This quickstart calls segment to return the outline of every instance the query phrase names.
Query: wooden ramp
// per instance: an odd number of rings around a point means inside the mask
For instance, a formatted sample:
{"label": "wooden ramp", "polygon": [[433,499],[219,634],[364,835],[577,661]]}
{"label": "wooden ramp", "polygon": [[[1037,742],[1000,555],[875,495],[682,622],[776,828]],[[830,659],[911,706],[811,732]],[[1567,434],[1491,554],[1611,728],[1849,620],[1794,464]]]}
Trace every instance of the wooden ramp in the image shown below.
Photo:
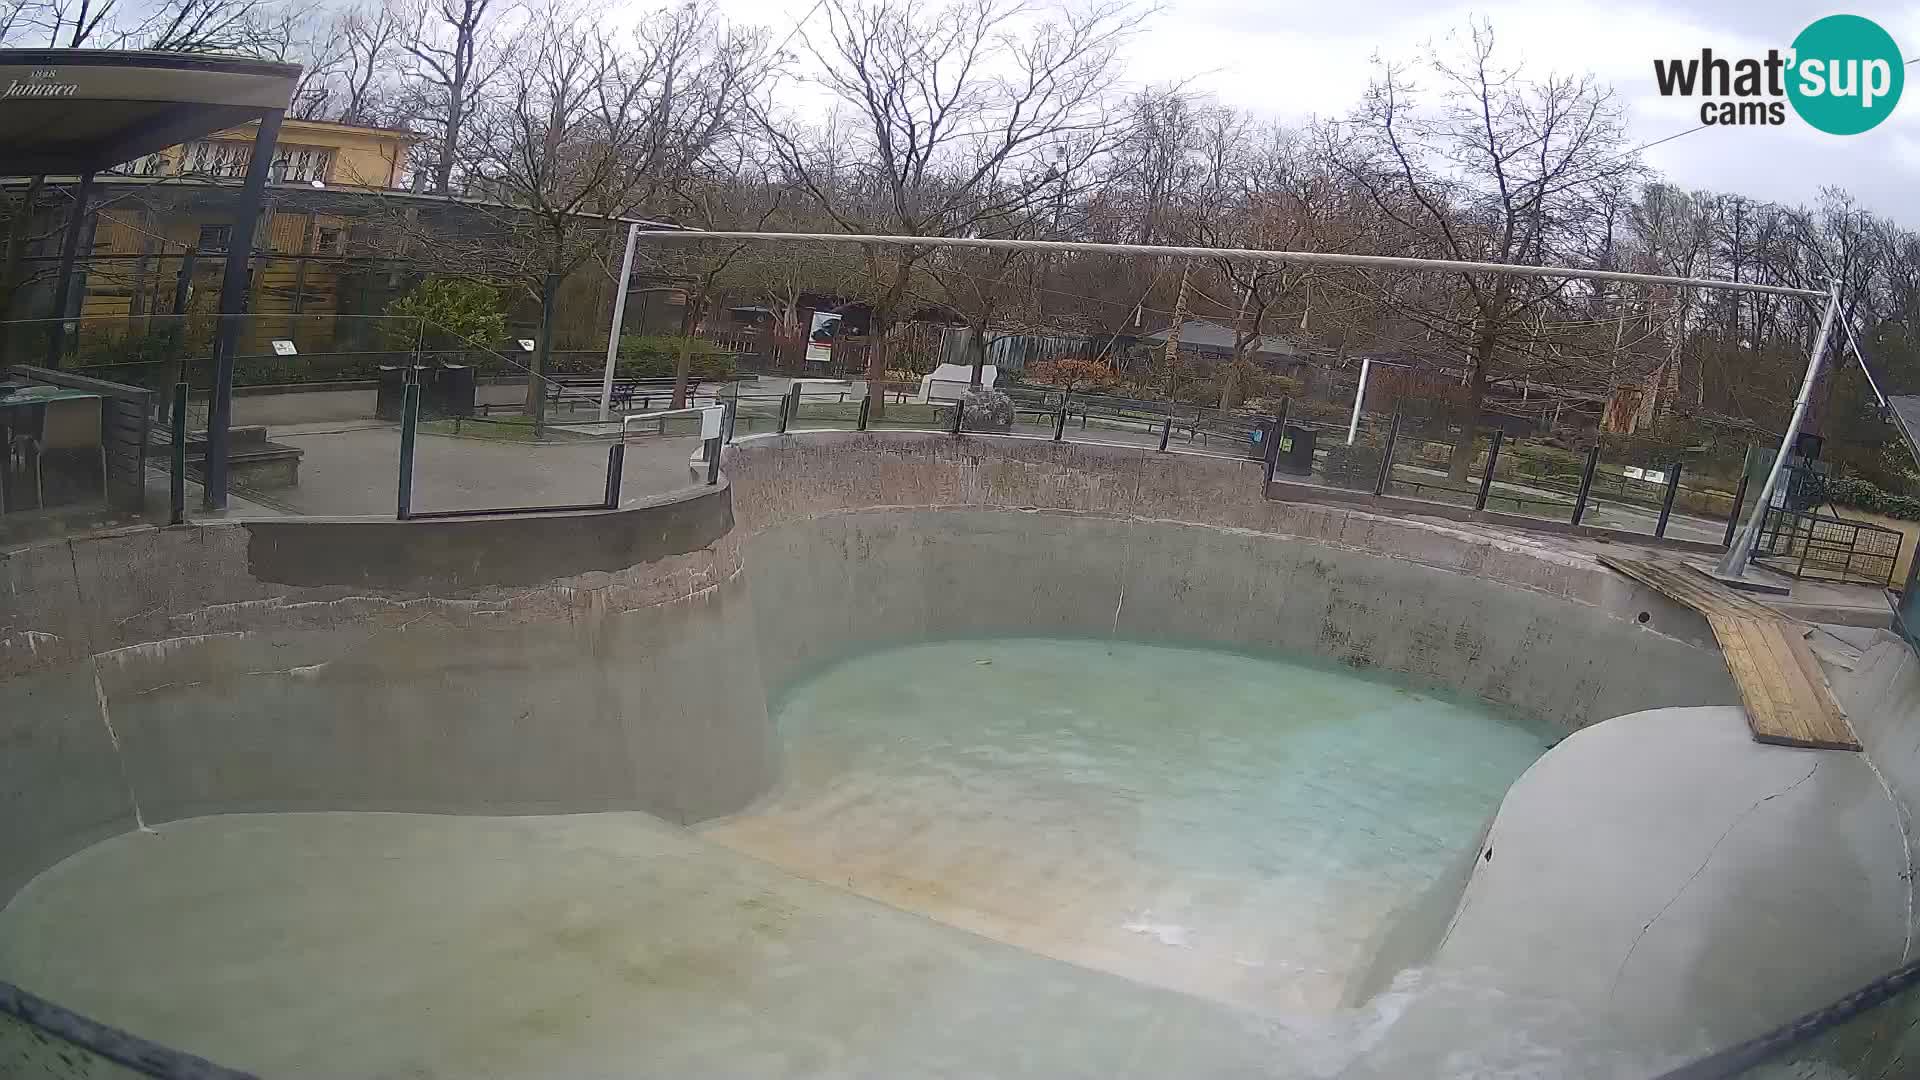
{"label": "wooden ramp", "polygon": [[1601,555],[1601,563],[1699,612],[1708,620],[1741,695],[1754,739],[1766,743],[1823,749],[1856,750],[1861,749],[1797,623],[1689,566]]}

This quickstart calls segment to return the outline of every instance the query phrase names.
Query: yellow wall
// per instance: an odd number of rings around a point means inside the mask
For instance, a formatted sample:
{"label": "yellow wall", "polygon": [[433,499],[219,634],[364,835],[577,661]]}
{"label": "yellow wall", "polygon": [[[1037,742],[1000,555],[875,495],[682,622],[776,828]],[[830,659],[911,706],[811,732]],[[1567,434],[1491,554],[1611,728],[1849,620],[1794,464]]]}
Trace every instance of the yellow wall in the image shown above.
{"label": "yellow wall", "polygon": [[[328,185],[389,188],[399,185],[407,166],[409,147],[416,137],[405,132],[325,122],[288,119],[283,122],[278,141],[280,145],[330,148],[334,151],[332,163],[324,180]],[[251,143],[258,125],[254,122],[208,136],[205,141],[230,141]],[[185,147],[175,146],[159,153],[168,163],[160,172],[169,175],[178,171]]]}

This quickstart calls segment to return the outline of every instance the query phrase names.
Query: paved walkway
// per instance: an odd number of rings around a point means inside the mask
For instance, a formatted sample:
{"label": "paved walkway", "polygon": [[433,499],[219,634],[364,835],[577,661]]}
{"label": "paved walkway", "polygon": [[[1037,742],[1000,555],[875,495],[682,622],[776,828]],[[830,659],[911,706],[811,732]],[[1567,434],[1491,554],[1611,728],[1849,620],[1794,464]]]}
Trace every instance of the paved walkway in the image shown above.
{"label": "paved walkway", "polygon": [[[421,433],[417,438],[412,503],[414,510],[426,511],[598,503],[604,496],[609,443],[602,440],[543,444],[517,443]],[[298,487],[240,494],[278,506],[285,512],[314,515],[393,515],[398,500],[399,425],[388,423],[287,425],[274,430],[273,439],[304,451]],[[628,504],[693,485],[687,462],[699,444],[698,436],[632,439],[626,449],[621,502]]]}

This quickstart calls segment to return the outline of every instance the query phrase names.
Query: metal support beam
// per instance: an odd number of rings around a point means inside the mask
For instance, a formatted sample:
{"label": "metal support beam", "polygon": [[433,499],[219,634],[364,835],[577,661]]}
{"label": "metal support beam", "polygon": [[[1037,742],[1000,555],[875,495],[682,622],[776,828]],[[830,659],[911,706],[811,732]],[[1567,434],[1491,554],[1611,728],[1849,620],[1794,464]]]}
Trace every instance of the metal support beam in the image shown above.
{"label": "metal support beam", "polygon": [[1612,281],[1645,284],[1714,288],[1755,293],[1820,298],[1825,294],[1812,290],[1730,281],[1562,267],[1319,252],[980,238],[823,233],[795,233],[746,231],[650,230],[642,234],[651,242],[701,242],[717,240],[757,240],[925,248],[943,247],[1025,252],[1053,251],[1095,255],[1136,255],[1249,262],[1476,273],[1497,273],[1531,277]]}
{"label": "metal support beam", "polygon": [[1396,408],[1391,418],[1379,471],[1376,478],[1373,494],[1379,496],[1385,494],[1390,480],[1393,458],[1401,417],[1400,410]]}
{"label": "metal support beam", "polygon": [[1727,547],[1731,546],[1738,526],[1740,513],[1744,504],[1749,485],[1750,476],[1744,469],[1737,487],[1722,543]]}
{"label": "metal support beam", "polygon": [[1670,466],[1663,500],[1654,535],[1658,538],[1665,535],[1677,493],[1679,478],[1682,467],[1680,461],[1675,461]]}
{"label": "metal support beam", "polygon": [[858,413],[856,431],[868,431],[870,411],[872,400],[872,391],[871,390],[862,398]]}
{"label": "metal support beam", "polygon": [[623,483],[624,459],[625,444],[623,440],[610,444],[604,496],[604,505],[607,510],[618,509]]}
{"label": "metal support beam", "polygon": [[187,447],[187,416],[189,385],[182,380],[174,385],[170,416],[171,458],[170,497],[170,525],[180,525],[186,521],[185,504]]}
{"label": "metal support beam", "polygon": [[74,203],[63,238],[52,320],[49,330],[46,367],[58,370],[66,350],[67,333],[66,328],[72,304],[72,283],[79,242],[86,229],[87,208],[94,186],[94,173],[90,171],[81,176]]}
{"label": "metal support beam", "polygon": [[1355,441],[1370,373],[1371,359],[1363,357],[1359,379],[1352,410],[1347,438],[1347,444],[1352,446]]}
{"label": "metal support beam", "polygon": [[418,382],[409,380],[404,387],[398,482],[396,518],[404,521],[410,517],[414,472],[416,436],[420,404]]}
{"label": "metal support beam", "polygon": [[1484,510],[1488,500],[1498,458],[1502,444],[1504,432],[1499,428],[1494,428],[1491,433],[1491,440],[1486,468],[1483,474],[1476,498],[1474,509],[1478,511]]}
{"label": "metal support beam", "polygon": [[220,317],[215,343],[215,376],[208,417],[204,501],[207,509],[224,509],[227,503],[232,388],[235,359],[250,292],[250,258],[265,185],[283,117],[281,109],[264,112],[252,148],[252,154],[232,221],[218,310]]}
{"label": "metal support beam", "polygon": [[1744,574],[1782,472],[1803,425],[1840,305],[1840,282],[1836,279],[1830,283],[1826,294],[1827,304],[1787,429],[1744,527],[1736,535],[1715,571],[1715,576],[1725,579],[1740,579]]}
{"label": "metal support beam", "polygon": [[1591,448],[1583,472],[1575,504],[1570,521],[1572,525],[1578,526],[1583,518],[1601,451],[1600,445],[1597,441]]}
{"label": "metal support beam", "polygon": [[629,224],[625,248],[609,330],[609,340],[604,367],[598,418],[603,424],[609,420],[610,405],[619,341],[624,325],[624,314],[640,223]]}

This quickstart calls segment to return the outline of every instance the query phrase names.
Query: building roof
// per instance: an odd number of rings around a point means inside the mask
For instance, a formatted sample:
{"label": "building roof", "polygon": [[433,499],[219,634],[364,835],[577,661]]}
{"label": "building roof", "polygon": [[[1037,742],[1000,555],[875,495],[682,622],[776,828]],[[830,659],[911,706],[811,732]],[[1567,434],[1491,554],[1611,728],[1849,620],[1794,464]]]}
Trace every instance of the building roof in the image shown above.
{"label": "building roof", "polygon": [[70,49],[0,50],[0,147],[6,147],[0,169],[13,176],[102,171],[148,153],[259,119],[265,112],[287,108],[300,69],[299,65],[179,53]]}
{"label": "building roof", "polygon": [[[1180,345],[1214,349],[1230,352],[1235,344],[1236,330],[1207,320],[1188,320],[1182,324],[1179,335]],[[1258,355],[1291,357],[1301,355],[1301,350],[1292,343],[1281,337],[1269,335],[1261,338],[1255,351]],[[1168,338],[1171,327],[1146,336],[1142,340],[1164,344]]]}

